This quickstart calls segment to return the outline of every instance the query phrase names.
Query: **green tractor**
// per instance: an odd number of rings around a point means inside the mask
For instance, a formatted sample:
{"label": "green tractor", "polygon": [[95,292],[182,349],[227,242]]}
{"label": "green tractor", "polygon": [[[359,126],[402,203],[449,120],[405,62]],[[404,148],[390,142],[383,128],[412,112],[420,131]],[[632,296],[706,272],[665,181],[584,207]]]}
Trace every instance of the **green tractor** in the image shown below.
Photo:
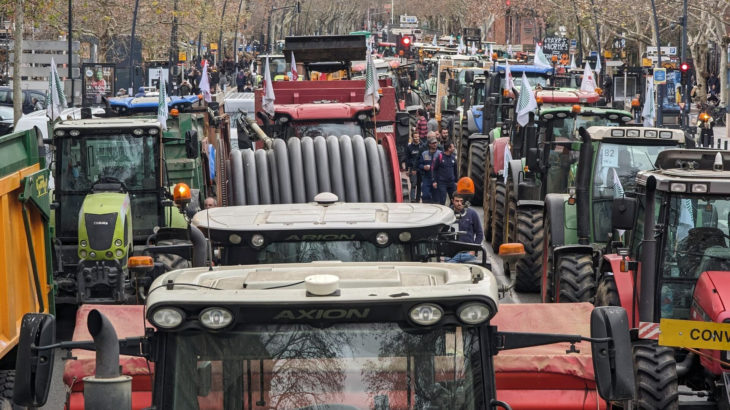
{"label": "green tractor", "polygon": [[[542,243],[530,248],[541,269],[540,284],[542,302],[593,302],[596,291],[596,269],[603,254],[611,253],[622,240],[620,232],[613,232],[611,226],[612,203],[614,198],[623,197],[625,193],[634,191],[636,175],[639,171],[653,169],[655,160],[662,150],[684,146],[685,135],[683,130],[630,126],[614,127],[601,126],[579,129],[580,140],[572,139],[559,139],[550,144],[544,144],[537,163],[538,169],[542,163],[547,176],[546,183],[549,192],[542,203],[534,202],[534,209],[528,205],[523,212],[534,212],[542,224],[521,224],[522,218],[518,219],[517,230],[519,240],[524,230],[531,229],[543,237]],[[524,275],[534,275],[534,271],[527,271]]]}
{"label": "green tractor", "polygon": [[[55,148],[55,185],[53,206],[55,211],[55,253],[54,274],[58,297],[57,303],[77,304],[86,303],[123,303],[142,299],[144,288],[158,275],[169,269],[188,266],[192,257],[191,246],[198,234],[189,230],[185,215],[173,206],[170,186],[176,181],[169,177],[173,172],[167,164],[165,141],[160,124],[156,119],[130,117],[121,119],[90,119],[62,121],[53,125],[53,144]],[[146,277],[131,277],[128,268],[129,257],[147,252],[155,256],[155,269]],[[200,163],[200,151],[197,132],[186,132],[183,144],[187,149],[184,158],[175,158],[181,162]],[[188,205],[189,213],[199,209],[202,201],[201,194]],[[175,187],[191,197],[189,185]],[[178,172],[177,180],[190,181]],[[198,186],[204,196],[206,186]]]}

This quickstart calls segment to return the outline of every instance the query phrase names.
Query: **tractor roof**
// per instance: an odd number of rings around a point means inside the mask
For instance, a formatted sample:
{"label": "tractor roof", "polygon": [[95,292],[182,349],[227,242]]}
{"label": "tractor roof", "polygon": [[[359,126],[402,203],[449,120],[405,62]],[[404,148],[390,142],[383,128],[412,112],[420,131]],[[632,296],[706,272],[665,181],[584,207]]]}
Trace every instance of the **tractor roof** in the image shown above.
{"label": "tractor roof", "polygon": [[[194,268],[171,271],[158,277],[153,284],[147,302],[147,308],[153,310],[157,305],[175,306],[198,305],[224,306],[237,305],[268,307],[318,305],[348,304],[352,305],[365,303],[369,305],[400,303],[411,303],[416,300],[425,301],[469,299],[487,302],[496,310],[498,301],[496,280],[488,269],[472,265],[457,264],[409,262],[401,263],[376,262],[360,263],[345,263],[334,261],[325,261],[311,263],[213,267]],[[337,292],[327,296],[311,296],[304,280],[313,275],[332,275],[338,277]]]}
{"label": "tractor roof", "polygon": [[[536,89],[536,97],[541,97],[544,104],[558,103],[563,104],[568,104],[572,103],[577,104],[595,103],[599,100],[600,96],[596,91],[588,91],[572,88],[542,88],[540,89]],[[569,109],[571,107],[565,107]]]}
{"label": "tractor roof", "polygon": [[649,177],[654,177],[656,181],[656,190],[680,194],[687,193],[725,195],[730,195],[730,151],[704,150],[673,149],[662,151],[658,156],[655,162],[656,170],[640,172],[637,176],[638,185],[646,186]]}
{"label": "tractor roof", "polygon": [[276,115],[288,115],[294,121],[325,120],[341,120],[346,119],[353,120],[357,114],[364,111],[369,114],[373,111],[373,106],[361,102],[357,103],[342,103],[335,100],[323,100],[319,102],[298,104],[279,104],[275,105]]}
{"label": "tractor roof", "polygon": [[70,120],[57,123],[54,127],[55,130],[62,129],[69,129],[73,128],[80,129],[113,128],[153,127],[160,128],[160,122],[155,118],[133,117],[122,117],[124,118],[98,119]]}
{"label": "tractor roof", "polygon": [[587,129],[593,140],[610,140],[619,142],[623,140],[625,141],[630,139],[634,141],[639,140],[646,140],[647,144],[652,142],[658,145],[682,144],[686,141],[684,131],[676,129],[659,128],[635,126],[592,126]]}
{"label": "tractor roof", "polygon": [[[578,115],[584,115],[588,116],[595,115],[609,115],[613,114],[617,115],[616,120],[618,120],[622,117],[628,117],[627,121],[633,119],[632,115],[629,111],[586,106],[581,106],[581,109]],[[572,106],[568,105],[563,106],[556,106],[545,108],[540,110],[540,116],[546,119],[550,119],[554,117],[545,117],[546,114],[553,114],[563,112],[572,112]],[[542,91],[537,95],[541,95],[546,91]],[[562,92],[567,89],[560,89],[561,93]],[[574,95],[582,95],[577,93]],[[543,101],[548,102],[548,99]]]}
{"label": "tractor roof", "polygon": [[[534,66],[536,65],[509,65],[511,73],[525,73],[529,76],[531,74],[536,74],[546,76],[553,72],[553,68]],[[505,69],[505,65],[497,65],[497,72],[504,75]]]}
{"label": "tractor roof", "polygon": [[245,239],[256,233],[264,236],[266,241],[347,240],[359,239],[374,240],[377,233],[386,232],[392,241],[402,241],[400,233],[409,232],[408,240],[423,240],[435,238],[443,228],[455,222],[454,211],[447,207],[434,204],[384,203],[337,203],[329,204],[324,203],[259,205],[220,207],[198,212],[192,219],[192,223],[207,234],[210,227],[211,239],[215,242],[228,242],[230,236],[234,233]]}

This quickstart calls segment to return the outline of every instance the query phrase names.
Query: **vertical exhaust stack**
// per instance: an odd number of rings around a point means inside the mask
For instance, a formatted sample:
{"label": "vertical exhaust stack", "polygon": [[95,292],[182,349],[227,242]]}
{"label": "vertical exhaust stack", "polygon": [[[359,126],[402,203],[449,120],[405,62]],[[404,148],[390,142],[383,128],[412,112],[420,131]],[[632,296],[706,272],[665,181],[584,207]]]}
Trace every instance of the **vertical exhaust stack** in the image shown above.
{"label": "vertical exhaust stack", "polygon": [[84,400],[86,409],[131,409],[132,403],[132,389],[131,385],[132,377],[120,374],[119,355],[119,340],[112,324],[103,314],[96,310],[92,310],[88,315],[87,324],[88,329],[94,341],[96,352],[96,368],[94,376],[83,377],[84,387]]}

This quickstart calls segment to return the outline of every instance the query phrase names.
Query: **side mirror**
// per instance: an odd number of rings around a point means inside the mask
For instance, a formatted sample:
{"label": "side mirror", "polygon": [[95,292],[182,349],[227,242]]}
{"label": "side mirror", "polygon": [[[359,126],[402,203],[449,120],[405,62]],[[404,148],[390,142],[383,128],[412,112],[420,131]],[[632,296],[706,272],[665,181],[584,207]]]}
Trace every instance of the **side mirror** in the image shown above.
{"label": "side mirror", "polygon": [[629,230],[634,228],[637,211],[637,198],[622,197],[624,198],[614,198],[612,205],[612,229]]}
{"label": "side mirror", "polygon": [[623,308],[614,306],[595,307],[591,315],[591,337],[595,339],[611,339],[604,341],[595,341],[591,342],[594,370],[598,392],[603,399],[610,401],[630,400],[634,397],[635,380],[632,350],[628,326],[628,318],[626,312]]}
{"label": "side mirror", "polygon": [[36,348],[49,346],[55,344],[55,318],[49,314],[42,314],[30,313],[23,316],[18,344],[16,360],[16,378],[13,395],[13,400],[17,405],[31,407],[40,407],[46,403],[51,383],[55,352],[55,348],[39,350]]}
{"label": "side mirror", "polygon": [[200,144],[198,140],[198,136],[197,131],[193,130],[188,130],[185,134],[185,141],[186,157],[189,159],[197,159],[200,155]]}
{"label": "side mirror", "polygon": [[465,73],[465,82],[471,84],[469,83],[473,83],[474,79],[474,71],[472,70],[466,70]]}

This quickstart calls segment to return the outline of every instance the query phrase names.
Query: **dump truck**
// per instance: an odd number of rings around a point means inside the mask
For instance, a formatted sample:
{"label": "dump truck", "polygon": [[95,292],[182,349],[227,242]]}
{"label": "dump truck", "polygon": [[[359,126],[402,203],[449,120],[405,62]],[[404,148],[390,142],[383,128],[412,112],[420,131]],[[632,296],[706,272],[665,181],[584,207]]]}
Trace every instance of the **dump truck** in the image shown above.
{"label": "dump truck", "polygon": [[[683,149],[662,151],[656,158],[653,169],[639,172],[636,178],[636,196],[614,199],[611,218],[614,231],[625,231],[622,246],[602,257],[595,302],[597,306],[623,306],[630,314],[630,326],[638,336],[633,342],[635,368],[643,370],[637,373],[636,401],[647,408],[728,408],[727,362],[728,302],[730,291],[727,286],[730,269],[729,234],[730,189],[730,155],[727,151]],[[679,386],[686,386],[680,394]]]}
{"label": "dump truck", "polygon": [[44,158],[39,155],[39,135],[36,128],[0,136],[0,218],[2,222],[0,230],[0,298],[3,302],[3,314],[0,319],[0,408],[5,408],[12,398],[15,376],[15,362],[22,318],[27,313],[55,314],[53,292],[51,255],[49,170],[45,168]]}

